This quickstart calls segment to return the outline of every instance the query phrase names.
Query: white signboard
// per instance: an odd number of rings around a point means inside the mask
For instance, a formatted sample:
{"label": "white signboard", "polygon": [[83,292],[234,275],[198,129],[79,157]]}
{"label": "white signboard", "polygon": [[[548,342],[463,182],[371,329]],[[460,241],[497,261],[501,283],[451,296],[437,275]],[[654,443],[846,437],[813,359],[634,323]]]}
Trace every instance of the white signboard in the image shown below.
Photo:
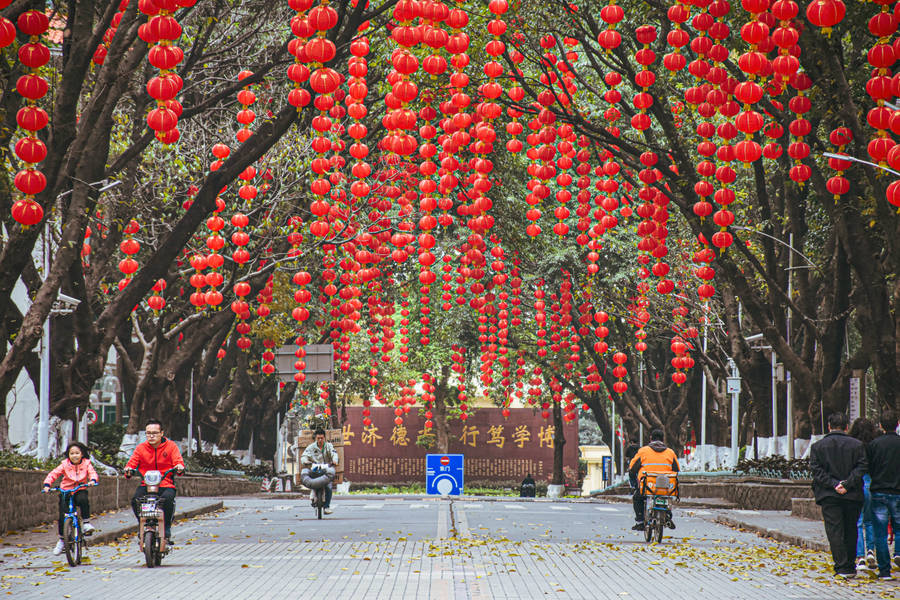
{"label": "white signboard", "polygon": [[851,377],[849,380],[849,418],[851,423],[856,419],[860,417],[860,402],[861,398],[860,391],[860,378]]}

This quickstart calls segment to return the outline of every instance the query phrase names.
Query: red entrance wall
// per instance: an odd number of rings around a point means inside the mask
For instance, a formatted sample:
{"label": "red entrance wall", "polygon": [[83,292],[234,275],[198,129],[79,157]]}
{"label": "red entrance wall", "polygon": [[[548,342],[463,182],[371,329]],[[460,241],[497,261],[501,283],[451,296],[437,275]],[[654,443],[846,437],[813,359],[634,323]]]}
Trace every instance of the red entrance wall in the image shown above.
{"label": "red entrance wall", "polygon": [[[452,420],[450,427],[450,453],[465,454],[465,484],[518,485],[527,473],[539,481],[548,481],[552,475],[553,461],[553,424],[530,409],[511,409],[510,417],[504,418],[499,409],[482,409],[469,416],[466,422]],[[425,455],[435,451],[416,446],[415,441],[423,430],[425,419],[419,416],[417,408],[405,415],[402,426],[395,426],[393,409],[388,407],[371,408],[371,426],[363,427],[362,407],[348,407],[344,431],[345,481],[363,484],[404,484],[425,482]],[[578,468],[578,419],[563,425],[566,442],[564,449],[564,467],[571,467],[573,476]]]}

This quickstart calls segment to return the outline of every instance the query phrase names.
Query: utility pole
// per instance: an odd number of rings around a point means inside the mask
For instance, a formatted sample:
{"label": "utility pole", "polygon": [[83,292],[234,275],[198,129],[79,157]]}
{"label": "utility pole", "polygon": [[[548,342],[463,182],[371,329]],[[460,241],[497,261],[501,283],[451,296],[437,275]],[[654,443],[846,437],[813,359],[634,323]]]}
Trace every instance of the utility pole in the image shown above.
{"label": "utility pole", "polygon": [[728,363],[731,370],[731,375],[727,379],[727,393],[731,395],[731,454],[732,464],[736,467],[738,460],[739,413],[739,400],[741,384],[740,374],[736,364],[733,359],[729,358]]}
{"label": "utility pole", "polygon": [[[707,462],[706,432],[707,428],[707,388],[706,369],[701,369],[702,374],[701,397],[701,450],[700,454],[701,468],[705,469]],[[708,300],[703,304],[703,332],[702,347],[704,356],[706,356],[707,350],[707,333],[709,316],[708,313]]]}
{"label": "utility pole", "polygon": [[193,417],[194,407],[194,371],[192,367],[190,374],[189,405],[188,445],[187,448],[187,455],[192,457],[193,449],[193,429],[194,421]]}
{"label": "utility pole", "polygon": [[[794,457],[794,437],[792,397],[792,387],[791,374],[789,370],[785,369],[786,381],[786,420],[785,424],[787,440],[787,445],[786,458],[791,461]],[[788,282],[787,289],[788,300],[792,299],[793,252],[789,252]],[[786,326],[786,344],[790,347],[791,329],[791,323],[792,311],[789,304],[787,313]],[[789,247],[793,249],[793,231],[789,235]]]}

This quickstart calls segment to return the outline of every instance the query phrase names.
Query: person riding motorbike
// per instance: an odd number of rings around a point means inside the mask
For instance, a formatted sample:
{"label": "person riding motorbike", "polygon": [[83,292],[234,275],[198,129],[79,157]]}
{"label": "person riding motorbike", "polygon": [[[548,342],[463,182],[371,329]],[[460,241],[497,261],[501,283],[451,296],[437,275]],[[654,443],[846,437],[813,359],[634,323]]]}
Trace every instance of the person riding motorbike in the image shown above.
{"label": "person riding motorbike", "polygon": [[[125,475],[128,479],[136,470],[142,476],[148,471],[155,470],[162,473],[174,467],[179,475],[183,473],[185,469],[184,462],[177,445],[165,437],[160,420],[150,419],[145,426],[145,432],[147,440],[136,447],[125,468]],[[167,547],[172,544],[171,527],[175,506],[176,489],[173,476],[169,474],[163,479],[159,485],[160,504],[164,513],[164,526]],[[147,493],[146,485],[139,485],[134,493],[131,504],[136,518],[140,519],[140,501]]]}
{"label": "person riding motorbike", "polygon": [[[635,479],[638,484],[633,497],[633,507],[635,514],[635,524],[632,529],[641,532],[644,528],[645,497],[643,481],[647,472],[665,474],[677,473],[680,469],[676,454],[664,442],[664,432],[660,429],[654,429],[650,434],[650,441],[649,445],[641,447],[631,461],[629,467],[629,474]],[[666,525],[674,530],[675,525],[670,511]]]}
{"label": "person riding motorbike", "polygon": [[305,479],[309,480],[311,475],[310,471],[313,464],[325,464],[329,465],[327,470],[328,482],[325,488],[325,497],[324,514],[330,514],[334,511],[330,506],[332,495],[332,482],[335,475],[335,467],[339,461],[339,457],[332,444],[325,441],[325,430],[318,427],[315,432],[315,441],[308,445],[301,456],[301,482]]}

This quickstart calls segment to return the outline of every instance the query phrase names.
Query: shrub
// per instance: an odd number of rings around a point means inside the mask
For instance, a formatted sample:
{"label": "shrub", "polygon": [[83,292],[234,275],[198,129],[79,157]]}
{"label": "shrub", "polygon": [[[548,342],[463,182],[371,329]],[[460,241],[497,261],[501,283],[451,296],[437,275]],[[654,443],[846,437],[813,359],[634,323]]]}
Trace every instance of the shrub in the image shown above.
{"label": "shrub", "polygon": [[756,460],[752,459],[740,459],[733,472],[772,478],[793,479],[811,479],[811,473],[808,459],[793,459],[789,461],[784,456],[776,455]]}
{"label": "shrub", "polygon": [[28,470],[51,470],[57,466],[61,459],[51,458],[42,461],[34,457],[23,455],[13,451],[0,451],[0,468],[8,468]]}

